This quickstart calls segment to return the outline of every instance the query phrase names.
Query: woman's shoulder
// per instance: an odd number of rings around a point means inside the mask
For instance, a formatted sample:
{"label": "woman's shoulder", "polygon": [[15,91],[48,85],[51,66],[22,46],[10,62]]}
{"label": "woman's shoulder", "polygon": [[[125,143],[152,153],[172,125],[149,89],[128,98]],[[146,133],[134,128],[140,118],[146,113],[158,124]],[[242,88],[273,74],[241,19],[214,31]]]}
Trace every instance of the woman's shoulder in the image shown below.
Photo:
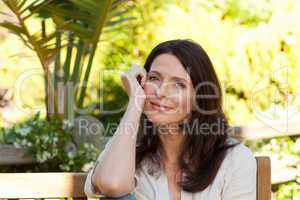
{"label": "woman's shoulder", "polygon": [[234,147],[230,148],[228,153],[231,154],[232,154],[236,157],[243,158],[254,158],[254,156],[252,152],[249,147],[248,147],[242,143],[241,143],[236,139],[232,137],[228,137],[228,144],[237,144]]}
{"label": "woman's shoulder", "polygon": [[257,169],[257,165],[255,157],[250,149],[245,145],[239,142],[235,139],[230,138],[230,141],[238,144],[228,150],[222,167],[223,167],[220,174],[220,178],[218,183],[221,183],[221,185],[218,185],[222,192],[222,197],[225,199],[255,199],[256,195],[256,185]]}
{"label": "woman's shoulder", "polygon": [[232,169],[237,168],[241,166],[248,167],[254,167],[254,164],[256,167],[256,160],[254,155],[250,149],[250,148],[243,144],[244,143],[239,143],[239,141],[237,139],[230,137],[228,139],[229,144],[236,144],[235,146],[227,150],[227,153],[224,162],[225,166],[226,165]]}

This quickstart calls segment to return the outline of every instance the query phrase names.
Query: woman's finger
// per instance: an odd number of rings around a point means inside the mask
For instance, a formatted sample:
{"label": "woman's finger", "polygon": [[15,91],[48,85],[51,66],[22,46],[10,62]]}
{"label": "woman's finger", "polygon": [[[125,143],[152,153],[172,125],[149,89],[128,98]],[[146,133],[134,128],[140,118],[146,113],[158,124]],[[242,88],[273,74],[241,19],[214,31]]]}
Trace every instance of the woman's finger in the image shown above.
{"label": "woman's finger", "polygon": [[145,85],[144,84],[146,80],[146,74],[147,74],[145,69],[137,65],[133,65],[129,70],[128,73],[133,76],[137,79],[139,80],[141,85]]}
{"label": "woman's finger", "polygon": [[145,84],[145,83],[147,79],[147,73],[145,69],[143,67],[142,69],[142,77],[141,84],[143,88]]}

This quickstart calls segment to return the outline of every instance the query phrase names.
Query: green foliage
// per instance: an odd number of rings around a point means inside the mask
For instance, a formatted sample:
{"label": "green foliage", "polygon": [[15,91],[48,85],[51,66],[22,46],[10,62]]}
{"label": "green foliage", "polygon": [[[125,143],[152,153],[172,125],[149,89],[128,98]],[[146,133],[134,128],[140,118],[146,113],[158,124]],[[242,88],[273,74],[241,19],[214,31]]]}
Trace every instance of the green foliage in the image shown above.
{"label": "green foliage", "polygon": [[[285,136],[285,137],[269,139],[268,140],[254,141],[248,141],[247,144],[255,153],[256,156],[269,156],[272,160],[272,167],[274,168],[278,168],[287,167],[296,169],[296,170],[300,171],[300,137],[298,136]],[[274,190],[278,190],[277,186]]]}
{"label": "green foliage", "polygon": [[[126,17],[131,16],[136,20],[127,21],[125,26],[114,28],[105,28],[101,43],[101,54],[96,55],[95,61],[99,68],[93,68],[91,74],[91,81],[94,88],[88,91],[85,101],[85,105],[100,104],[93,113],[107,126],[113,123],[117,124],[123,112],[112,114],[104,114],[103,108],[107,110],[119,108],[126,105],[127,96],[122,89],[119,79],[119,71],[124,71],[134,63],[142,65],[146,57],[155,44],[165,40],[181,38],[190,38],[201,44],[211,57],[225,93],[224,100],[224,107],[231,124],[238,125],[243,125],[255,120],[264,123],[286,117],[287,102],[288,104],[290,118],[300,113],[299,99],[300,49],[300,28],[299,24],[300,2],[292,0],[283,1],[269,0],[245,0],[241,1],[235,0],[214,0],[210,1],[198,0],[178,1],[180,0],[158,1],[142,0],[133,9],[125,8],[128,12]],[[299,137],[286,137],[260,141],[249,145],[256,155],[268,155],[276,158],[279,162],[299,169]],[[299,184],[293,182],[274,186],[275,198],[282,200],[295,198],[299,196]],[[9,46],[16,46],[13,39],[5,44],[4,49],[10,50]],[[99,85],[99,74],[104,75],[104,82]],[[107,73],[108,69],[115,70]],[[16,65],[12,61],[9,65]]]}
{"label": "green foliage", "polygon": [[[165,1],[155,1],[145,0],[135,4],[135,8],[129,11],[128,15],[135,17],[135,20],[129,21],[126,27],[124,26],[120,27],[117,32],[106,33],[103,35],[102,52],[101,57],[97,58],[101,61],[101,69],[92,73],[92,78],[97,95],[90,93],[87,99],[88,99],[91,104],[95,103],[102,106],[102,109],[98,107],[93,114],[99,118],[99,119],[109,131],[104,134],[113,135],[113,129],[108,128],[109,124],[118,124],[119,121],[125,110],[116,113],[110,114],[105,113],[103,110],[116,110],[120,108],[126,108],[126,106],[128,99],[127,95],[121,86],[122,85],[119,77],[121,71],[125,71],[133,64],[143,65],[146,57],[150,52],[151,49],[158,43],[157,34],[155,31],[158,27],[164,23],[164,9],[169,5],[174,2],[173,0]],[[99,74],[100,76],[100,85],[99,82]]]}
{"label": "green foliage", "polygon": [[35,117],[22,123],[16,125],[11,128],[7,129],[2,128],[0,131],[0,143],[5,144],[11,144],[17,147],[24,147],[28,149],[27,154],[34,158],[38,164],[28,171],[36,172],[59,171],[68,171],[75,172],[86,171],[90,168],[100,152],[97,148],[90,144],[83,144],[77,145],[73,140],[71,132],[72,132],[72,128],[66,121],[62,125],[60,121],[54,121],[50,122],[40,119],[39,114],[36,114]]}
{"label": "green foliage", "polygon": [[[45,102],[47,110],[47,118],[73,119],[74,115],[73,111],[74,107],[82,108],[86,94],[87,85],[99,40],[105,26],[110,27],[115,27],[118,23],[123,23],[131,19],[130,17],[125,17],[128,10],[120,9],[120,5],[132,1],[106,0],[101,1],[95,0],[88,0],[83,2],[78,0],[59,1],[57,0],[51,1],[39,0],[35,1],[25,0],[4,0],[3,2],[14,15],[16,19],[17,23],[7,20],[0,23],[1,26],[9,30],[18,36],[24,43],[28,47],[34,51],[39,59],[44,71],[46,95]],[[32,30],[29,23],[37,14],[40,18],[40,26],[39,30]],[[50,66],[55,59],[53,74]]]}
{"label": "green foliage", "polygon": [[[113,131],[115,127],[112,126],[112,124],[119,124],[119,121],[123,115],[126,108],[126,102],[128,101],[128,97],[124,90],[120,85],[119,83],[115,81],[112,77],[105,77],[103,81],[103,85],[102,85],[98,88],[97,89],[98,93],[97,101],[93,102],[98,105],[102,105],[99,107],[94,111],[94,115],[98,116],[97,117],[106,128],[107,132],[103,133],[107,136],[111,136],[113,135]],[[120,111],[111,114],[109,113],[104,113],[107,111],[115,111],[119,110],[120,108]],[[110,87],[105,87],[105,85],[110,85]]]}
{"label": "green foliage", "polygon": [[300,197],[300,184],[298,183],[293,182],[283,185],[279,185],[274,189],[278,191],[275,197],[278,200],[292,200],[296,199]]}
{"label": "green foliage", "polygon": [[[156,30],[158,39],[161,41],[178,38],[190,38],[201,44],[208,53],[214,64],[214,66],[220,79],[224,90],[224,105],[225,111],[230,120],[231,124],[242,125],[258,119],[262,121],[267,120],[279,120],[283,115],[287,100],[289,105],[290,113],[296,114],[299,109],[299,98],[297,98],[299,91],[297,87],[300,83],[296,76],[300,71],[299,65],[300,61],[297,55],[299,48],[300,27],[296,19],[300,18],[299,11],[299,3],[289,0],[287,6],[284,2],[278,3],[273,2],[266,4],[273,13],[267,21],[262,20],[255,26],[236,23],[234,19],[229,18],[225,20],[222,17],[223,11],[212,6],[208,7],[211,4],[207,1],[191,1],[189,5],[183,9],[175,5],[170,6],[165,16],[165,23]],[[227,0],[223,5],[216,1],[218,6],[231,7]],[[260,10],[265,4],[258,4]]]}
{"label": "green foliage", "polygon": [[222,19],[225,20],[230,20],[240,25],[252,26],[256,26],[260,23],[267,22],[270,20],[272,13],[272,4],[270,4],[270,0],[242,0],[244,1],[236,0],[228,0],[221,2],[217,0],[213,1],[207,1],[206,4],[207,4],[212,8],[219,10],[222,14]]}

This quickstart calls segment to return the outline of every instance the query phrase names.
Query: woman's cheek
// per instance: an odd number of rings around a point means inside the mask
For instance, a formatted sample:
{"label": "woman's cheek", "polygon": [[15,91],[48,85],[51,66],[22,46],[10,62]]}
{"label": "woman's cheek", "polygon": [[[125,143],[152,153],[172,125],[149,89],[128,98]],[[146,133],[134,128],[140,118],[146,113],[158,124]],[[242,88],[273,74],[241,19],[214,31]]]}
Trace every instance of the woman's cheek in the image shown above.
{"label": "woman's cheek", "polygon": [[145,83],[144,90],[145,94],[147,99],[151,99],[155,98],[155,89],[154,85],[146,84]]}
{"label": "woman's cheek", "polygon": [[178,101],[179,108],[180,112],[187,113],[191,111],[191,106],[190,99],[189,101],[186,97],[188,96],[182,96]]}
{"label": "woman's cheek", "polygon": [[154,90],[148,85],[147,87],[147,83],[144,87],[144,91],[146,96],[146,100],[145,109],[147,110],[151,109],[150,100],[153,99],[155,92],[154,94]]}

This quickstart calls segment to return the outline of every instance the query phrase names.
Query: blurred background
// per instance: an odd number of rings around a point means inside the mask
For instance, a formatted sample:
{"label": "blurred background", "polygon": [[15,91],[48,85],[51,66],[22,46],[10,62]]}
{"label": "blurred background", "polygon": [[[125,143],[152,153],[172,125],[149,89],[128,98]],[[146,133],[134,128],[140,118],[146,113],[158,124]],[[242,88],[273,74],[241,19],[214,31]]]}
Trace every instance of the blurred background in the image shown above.
{"label": "blurred background", "polygon": [[[236,128],[236,134],[257,156],[262,155],[270,156],[272,163],[272,185],[273,199],[282,200],[300,200],[300,129],[299,125],[300,119],[300,1],[294,0],[156,0],[126,1],[114,0],[112,7],[103,3],[97,6],[93,0],[84,5],[77,1],[50,1],[13,1],[5,0],[0,2],[0,46],[1,50],[0,59],[0,172],[87,171],[93,164],[107,138],[113,134],[125,110],[128,98],[122,87],[120,79],[120,72],[125,71],[134,64],[143,65],[146,57],[154,46],[163,41],[173,39],[191,39],[201,44],[211,58],[224,90],[224,109],[232,126]],[[68,83],[79,84],[77,88],[68,87]]]}

